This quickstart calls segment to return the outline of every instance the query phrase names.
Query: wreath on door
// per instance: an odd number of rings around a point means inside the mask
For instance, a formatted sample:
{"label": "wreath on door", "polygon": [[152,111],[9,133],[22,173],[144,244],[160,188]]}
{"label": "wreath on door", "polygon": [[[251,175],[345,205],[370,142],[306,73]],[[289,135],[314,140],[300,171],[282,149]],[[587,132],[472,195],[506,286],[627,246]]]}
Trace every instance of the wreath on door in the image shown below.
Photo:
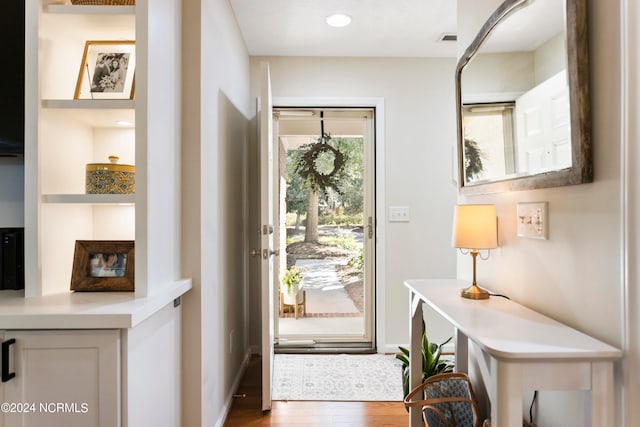
{"label": "wreath on door", "polygon": [[326,134],[316,142],[302,147],[304,151],[296,166],[296,171],[305,181],[312,190],[325,192],[329,187],[340,193],[340,173],[343,169],[345,164],[345,157],[342,152],[328,143],[330,136]]}

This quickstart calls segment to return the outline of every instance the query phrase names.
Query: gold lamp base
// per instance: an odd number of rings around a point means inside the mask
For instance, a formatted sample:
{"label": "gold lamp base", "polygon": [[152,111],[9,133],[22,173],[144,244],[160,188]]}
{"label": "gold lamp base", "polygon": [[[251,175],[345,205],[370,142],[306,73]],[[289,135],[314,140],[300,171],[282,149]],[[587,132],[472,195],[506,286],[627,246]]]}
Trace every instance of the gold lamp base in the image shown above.
{"label": "gold lamp base", "polygon": [[479,287],[474,283],[470,287],[461,290],[461,297],[471,299],[477,300],[488,299],[490,295],[489,292]]}
{"label": "gold lamp base", "polygon": [[489,292],[477,286],[476,277],[476,260],[478,253],[478,249],[471,249],[469,253],[472,257],[473,263],[473,278],[472,285],[465,289],[461,290],[461,297],[471,299],[478,300],[489,299]]}

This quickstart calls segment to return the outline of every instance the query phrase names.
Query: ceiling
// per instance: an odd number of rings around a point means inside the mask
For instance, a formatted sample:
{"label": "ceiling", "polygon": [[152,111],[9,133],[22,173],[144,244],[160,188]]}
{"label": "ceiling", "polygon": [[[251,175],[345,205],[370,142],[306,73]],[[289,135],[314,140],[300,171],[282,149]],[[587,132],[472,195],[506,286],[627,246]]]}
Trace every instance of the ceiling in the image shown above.
{"label": "ceiling", "polygon": [[498,25],[484,42],[482,50],[486,53],[493,52],[534,51],[546,42],[564,31],[564,23],[563,4],[562,0],[537,0],[527,4],[527,7],[517,9]]}
{"label": "ceiling", "polygon": [[[438,41],[443,33],[456,33],[456,0],[229,0],[251,56],[348,56],[407,57],[457,57],[456,43]],[[332,28],[324,22],[328,16],[335,13],[343,13],[352,17],[351,25],[341,28]]]}

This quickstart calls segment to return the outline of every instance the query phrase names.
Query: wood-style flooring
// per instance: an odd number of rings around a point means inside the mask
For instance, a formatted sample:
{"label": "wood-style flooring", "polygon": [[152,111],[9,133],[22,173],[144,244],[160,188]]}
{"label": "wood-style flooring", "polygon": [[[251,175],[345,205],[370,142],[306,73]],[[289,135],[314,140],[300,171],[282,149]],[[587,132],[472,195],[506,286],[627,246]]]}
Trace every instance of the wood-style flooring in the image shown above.
{"label": "wood-style flooring", "polygon": [[302,426],[309,427],[322,426],[361,427],[401,426],[406,427],[408,423],[408,415],[402,402],[342,402],[320,401],[274,401],[270,412],[263,414],[261,410],[261,361],[260,357],[253,357],[236,394],[247,396],[234,399],[230,412],[224,425],[228,427],[261,426],[276,426],[291,427]]}

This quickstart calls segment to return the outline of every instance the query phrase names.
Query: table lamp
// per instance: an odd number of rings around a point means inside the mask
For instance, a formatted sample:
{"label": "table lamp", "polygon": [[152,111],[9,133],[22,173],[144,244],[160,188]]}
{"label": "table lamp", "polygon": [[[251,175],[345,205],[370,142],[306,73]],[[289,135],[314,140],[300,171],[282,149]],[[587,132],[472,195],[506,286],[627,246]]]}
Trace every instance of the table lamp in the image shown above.
{"label": "table lamp", "polygon": [[485,299],[489,298],[489,292],[477,286],[476,277],[476,259],[481,249],[492,249],[497,247],[497,218],[495,205],[456,205],[454,213],[452,243],[454,247],[462,249],[467,249],[471,255],[473,260],[473,281],[471,287],[461,290],[461,296],[465,298],[474,299]]}

